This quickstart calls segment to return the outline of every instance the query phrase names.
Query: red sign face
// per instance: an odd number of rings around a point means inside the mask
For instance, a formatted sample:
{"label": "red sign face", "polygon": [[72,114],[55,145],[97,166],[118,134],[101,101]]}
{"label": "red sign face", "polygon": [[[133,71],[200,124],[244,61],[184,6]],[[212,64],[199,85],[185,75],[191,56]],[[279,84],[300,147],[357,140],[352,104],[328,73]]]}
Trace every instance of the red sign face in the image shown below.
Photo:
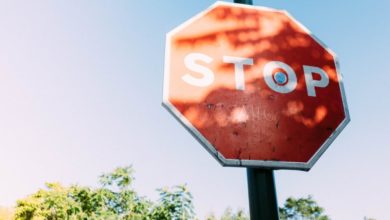
{"label": "red sign face", "polygon": [[286,12],[267,8],[221,2],[217,2],[208,9],[184,23],[167,34],[164,92],[164,105],[199,141],[223,166],[247,166],[309,170],[349,121],[349,117],[342,83],[335,55],[306,29]]}

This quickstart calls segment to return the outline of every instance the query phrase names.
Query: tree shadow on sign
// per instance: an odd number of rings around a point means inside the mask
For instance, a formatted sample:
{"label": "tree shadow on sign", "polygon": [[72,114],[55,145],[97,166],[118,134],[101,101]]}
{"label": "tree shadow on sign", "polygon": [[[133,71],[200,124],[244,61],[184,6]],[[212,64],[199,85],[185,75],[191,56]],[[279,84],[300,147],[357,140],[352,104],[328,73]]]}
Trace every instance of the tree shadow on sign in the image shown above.
{"label": "tree shadow on sign", "polygon": [[[204,17],[193,22],[172,37],[172,58],[176,60],[184,59],[184,55],[195,51],[206,54],[214,59],[212,64],[203,64],[213,70],[215,75],[215,82],[207,88],[191,88],[194,93],[204,94],[190,100],[179,94],[170,96],[170,101],[218,151],[228,159],[245,159],[307,162],[344,119],[342,100],[333,56],[308,34],[305,29],[294,21],[282,11],[260,10],[245,8],[232,8],[228,6],[219,6],[209,11]],[[292,67],[297,77],[297,87],[293,92],[284,94],[273,91],[264,81],[263,72],[264,65],[270,61],[279,61],[287,64]],[[316,97],[308,96],[303,70],[303,65],[320,67],[328,73],[330,79],[327,88],[316,88]],[[245,67],[245,90],[237,90],[234,86],[234,65],[230,63],[223,63],[222,56],[230,56],[252,58],[254,63]],[[178,71],[189,71],[179,64]]]}

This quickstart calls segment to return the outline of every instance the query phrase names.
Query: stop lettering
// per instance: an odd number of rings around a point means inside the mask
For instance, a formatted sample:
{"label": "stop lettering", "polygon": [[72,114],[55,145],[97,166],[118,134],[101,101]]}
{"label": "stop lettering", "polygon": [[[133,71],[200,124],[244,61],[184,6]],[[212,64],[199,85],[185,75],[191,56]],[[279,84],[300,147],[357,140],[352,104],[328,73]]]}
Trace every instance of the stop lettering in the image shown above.
{"label": "stop lettering", "polygon": [[[293,69],[287,64],[280,61],[269,61],[264,67],[263,72],[264,76],[263,77],[267,85],[276,92],[283,93],[288,93],[293,91],[297,85],[297,78]],[[186,56],[184,62],[186,67],[192,71],[200,74],[203,76],[199,78],[187,73],[181,78],[190,85],[200,87],[205,87],[211,85],[214,81],[215,76],[212,70],[197,63],[197,61],[201,61],[205,63],[209,63],[213,61],[213,58],[201,53],[191,53]],[[321,68],[313,66],[303,65],[303,67],[308,96],[316,96],[315,87],[326,87],[329,82],[329,78],[326,72]],[[253,58],[247,58],[223,56],[223,62],[234,64],[235,84],[237,90],[245,90],[245,82],[244,65],[253,65]],[[313,74],[318,74],[321,78],[318,80],[314,80]],[[274,72],[279,69],[280,71]]]}

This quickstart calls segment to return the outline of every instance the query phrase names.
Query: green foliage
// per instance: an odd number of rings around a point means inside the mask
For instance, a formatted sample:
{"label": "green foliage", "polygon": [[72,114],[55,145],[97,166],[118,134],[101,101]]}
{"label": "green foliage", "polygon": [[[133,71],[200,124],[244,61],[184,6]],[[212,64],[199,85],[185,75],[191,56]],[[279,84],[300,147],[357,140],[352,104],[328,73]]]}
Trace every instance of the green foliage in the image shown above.
{"label": "green foliage", "polygon": [[[140,196],[133,190],[132,185],[134,179],[133,175],[134,171],[131,166],[126,167],[119,167],[110,173],[101,175],[99,178],[100,187],[96,188],[86,187],[75,185],[68,187],[63,186],[59,183],[47,183],[45,189],[42,189],[24,199],[19,200],[14,211],[14,216],[16,220],[58,220],[62,219],[71,220],[154,220],[190,220],[195,218],[194,208],[192,202],[193,198],[186,185],[181,185],[170,188],[157,189],[160,197],[158,201],[154,202]],[[288,198],[282,208],[279,208],[281,220],[329,220],[329,217],[323,214],[323,208],[319,207],[312,197],[308,196],[307,198]],[[248,215],[242,210],[234,211],[228,207],[220,218],[222,220],[249,220]],[[218,219],[214,215],[210,215],[206,220],[214,220]],[[0,217],[5,215],[3,210],[0,209]],[[9,215],[6,219],[10,219]]]}
{"label": "green foliage", "polygon": [[[308,196],[307,198],[303,198],[297,199],[291,198],[291,197],[286,200],[284,206],[279,209],[280,220],[330,220],[330,218],[323,214],[323,208],[319,207],[312,197]],[[250,220],[249,215],[244,212],[246,211],[240,210],[234,212],[231,208],[227,208],[224,212],[220,219],[221,220]],[[206,218],[208,220],[217,220],[217,218],[212,214]]]}
{"label": "green foliage", "polygon": [[20,220],[57,220],[61,219],[78,220],[118,219],[129,220],[150,220],[154,219],[169,220],[175,220],[194,219],[194,214],[192,200],[192,196],[186,186],[177,186],[172,189],[159,189],[160,197],[159,201],[155,203],[143,197],[138,196],[131,186],[134,179],[132,167],[121,167],[114,170],[112,173],[104,174],[99,179],[101,186],[97,188],[84,187],[76,185],[65,187],[58,183],[50,183],[46,184],[46,189],[42,189],[26,198],[17,201],[17,205],[15,211],[15,219]]}
{"label": "green foliage", "polygon": [[171,189],[168,188],[158,189],[160,196],[159,203],[155,207],[152,213],[152,219],[181,220],[193,219],[195,215],[193,206],[192,201],[193,197],[184,184],[180,186],[176,186]]}
{"label": "green foliage", "polygon": [[324,209],[321,207],[317,205],[317,203],[313,200],[312,196],[308,196],[307,198],[303,198],[297,199],[291,197],[287,199],[284,205],[284,206],[285,207],[279,208],[280,219],[283,220],[329,220],[331,219],[327,216],[323,214]]}
{"label": "green foliage", "polygon": [[[323,214],[323,208],[319,207],[312,197],[308,196],[307,198],[303,198],[297,199],[291,198],[291,197],[286,200],[284,206],[279,209],[280,220],[330,220],[330,218]],[[250,220],[249,215],[245,211],[241,210],[234,212],[231,208],[227,208],[224,212],[220,219],[221,220]],[[217,220],[214,214],[211,214],[205,219],[210,220]]]}
{"label": "green foliage", "polygon": [[119,167],[115,169],[112,173],[104,174],[100,176],[99,181],[103,187],[110,187],[114,186],[118,187],[119,190],[122,190],[129,189],[134,179],[133,175],[134,171],[132,167],[130,166],[126,166],[128,167]]}
{"label": "green foliage", "polygon": [[249,218],[247,214],[241,209],[234,213],[231,208],[227,208],[223,214],[221,218],[221,220],[249,220]]}
{"label": "green foliage", "polygon": [[[230,207],[225,210],[220,219],[221,220],[249,220],[249,217],[244,210],[240,209],[238,209],[235,213]],[[206,220],[217,220],[218,218],[212,213],[206,217]]]}
{"label": "green foliage", "polygon": [[217,220],[216,215],[215,217],[214,213],[210,213],[206,218],[206,220]]}

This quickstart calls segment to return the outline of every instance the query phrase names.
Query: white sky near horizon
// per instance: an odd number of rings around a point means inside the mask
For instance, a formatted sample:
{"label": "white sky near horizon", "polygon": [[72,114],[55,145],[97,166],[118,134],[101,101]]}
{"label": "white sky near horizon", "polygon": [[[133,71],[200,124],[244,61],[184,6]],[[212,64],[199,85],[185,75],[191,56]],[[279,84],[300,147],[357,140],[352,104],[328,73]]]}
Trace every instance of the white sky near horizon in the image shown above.
{"label": "white sky near horizon", "polygon": [[[119,166],[132,164],[135,170],[135,187],[140,194],[157,199],[156,188],[186,183],[194,196],[196,212],[201,219],[210,211],[220,215],[227,207],[248,209],[248,200],[245,168],[222,168],[181,125],[161,106],[164,59],[165,33],[214,3],[208,0],[192,1],[73,1],[20,1],[0,1],[0,206],[12,206],[18,198],[24,197],[43,187],[45,182],[58,181],[64,184],[75,184],[96,186],[98,176]],[[390,145],[387,139],[390,132],[389,60],[390,54],[389,1],[308,1],[263,0],[253,4],[287,10],[333,50],[339,57],[352,121],[319,160],[310,172],[292,171],[275,171],[278,199],[280,205],[289,196],[298,197],[312,195],[334,220],[361,220],[365,216],[382,220],[389,219],[390,187]]]}

